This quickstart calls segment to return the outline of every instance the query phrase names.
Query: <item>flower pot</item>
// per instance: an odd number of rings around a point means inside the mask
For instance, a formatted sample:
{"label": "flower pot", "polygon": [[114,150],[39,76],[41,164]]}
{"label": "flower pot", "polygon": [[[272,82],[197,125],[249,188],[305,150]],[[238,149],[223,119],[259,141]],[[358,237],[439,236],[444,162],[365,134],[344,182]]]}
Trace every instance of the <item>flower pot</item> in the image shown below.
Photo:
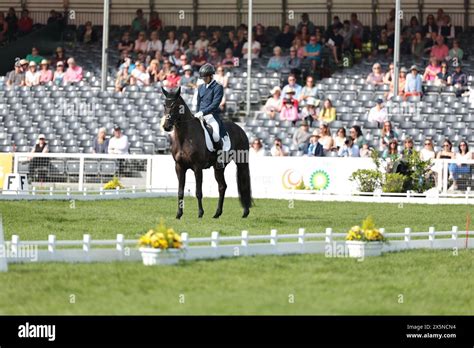
{"label": "flower pot", "polygon": [[383,244],[382,242],[375,242],[353,241],[346,241],[346,245],[348,249],[349,253],[349,257],[358,258],[362,258],[368,256],[380,256],[382,252]]}
{"label": "flower pot", "polygon": [[143,264],[147,266],[160,265],[170,265],[178,263],[182,256],[182,249],[167,249],[165,250],[145,247],[141,247],[139,250],[142,256]]}

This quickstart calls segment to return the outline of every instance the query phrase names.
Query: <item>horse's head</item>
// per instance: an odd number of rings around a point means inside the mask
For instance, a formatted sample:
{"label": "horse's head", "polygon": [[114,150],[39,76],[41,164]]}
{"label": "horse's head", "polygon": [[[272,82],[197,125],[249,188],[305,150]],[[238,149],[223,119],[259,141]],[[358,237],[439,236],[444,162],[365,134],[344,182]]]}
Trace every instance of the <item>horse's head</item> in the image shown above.
{"label": "horse's head", "polygon": [[179,119],[181,114],[184,113],[183,105],[180,101],[180,87],[174,92],[168,91],[162,87],[162,91],[166,98],[165,100],[164,117],[163,129],[168,132],[172,130],[173,127]]}

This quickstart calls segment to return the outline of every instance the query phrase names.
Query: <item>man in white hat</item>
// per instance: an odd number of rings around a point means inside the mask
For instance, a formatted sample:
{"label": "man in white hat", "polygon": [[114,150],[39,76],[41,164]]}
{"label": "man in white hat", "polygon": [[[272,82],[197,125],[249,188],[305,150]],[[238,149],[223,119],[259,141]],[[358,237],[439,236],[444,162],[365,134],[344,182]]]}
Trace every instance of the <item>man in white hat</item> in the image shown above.
{"label": "man in white hat", "polygon": [[37,70],[37,64],[33,61],[31,61],[28,66],[28,70],[25,74],[25,85],[29,87],[39,85],[40,81],[40,74]]}
{"label": "man in white hat", "polygon": [[405,95],[406,97],[411,96],[421,96],[422,92],[422,79],[417,66],[416,65],[412,65],[410,69],[411,73],[407,75],[405,86]]}
{"label": "man in white hat", "polygon": [[25,74],[22,69],[21,64],[19,60],[17,60],[14,66],[14,70],[9,72],[7,76],[6,82],[7,86],[23,86],[25,82]]}
{"label": "man in white hat", "polygon": [[274,119],[276,115],[276,113],[280,111],[281,109],[281,102],[280,98],[281,94],[281,90],[279,86],[274,86],[270,92],[271,96],[266,102],[265,107],[264,105],[264,110],[266,114],[270,119]]}
{"label": "man in white hat", "polygon": [[320,103],[320,100],[313,97],[308,97],[306,100],[306,104],[301,113],[302,118],[308,123],[311,128],[313,121],[317,121],[320,109],[318,107]]}
{"label": "man in white hat", "polygon": [[197,87],[197,77],[193,75],[193,71],[192,66],[188,64],[183,67],[183,75],[181,76],[180,85],[183,87],[189,88],[193,88],[193,89]]}

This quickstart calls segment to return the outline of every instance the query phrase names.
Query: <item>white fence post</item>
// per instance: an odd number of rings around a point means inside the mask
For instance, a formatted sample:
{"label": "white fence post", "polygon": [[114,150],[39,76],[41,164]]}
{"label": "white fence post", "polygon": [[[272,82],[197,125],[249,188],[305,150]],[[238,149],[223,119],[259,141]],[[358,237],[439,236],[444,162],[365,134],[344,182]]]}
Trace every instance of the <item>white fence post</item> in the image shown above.
{"label": "white fence post", "polygon": [[99,190],[99,195],[103,196],[102,195],[104,194],[104,190],[103,187],[100,187]]}
{"label": "white fence post", "polygon": [[53,253],[55,252],[56,246],[56,236],[54,235],[49,235],[48,238],[48,252]]}
{"label": "white fence post", "polygon": [[331,244],[332,242],[333,237],[332,234],[332,228],[326,228],[325,235],[325,241],[327,244]]}
{"label": "white fence post", "polygon": [[52,196],[53,196],[53,189],[54,191],[53,187],[50,187],[49,190],[49,195]]}
{"label": "white fence post", "polygon": [[82,155],[79,159],[79,169],[78,186],[78,190],[79,192],[83,190],[84,186],[84,167],[85,157],[83,156]]}
{"label": "white fence post", "polygon": [[88,252],[90,251],[90,246],[91,236],[88,234],[84,234],[83,237],[83,251]]}
{"label": "white fence post", "polygon": [[214,230],[211,234],[211,247],[216,248],[219,246],[219,232],[215,231]]}
{"label": "white fence post", "polygon": [[244,230],[241,233],[241,246],[246,247],[248,247],[248,231]]}
{"label": "white fence post", "polygon": [[11,252],[14,257],[16,257],[18,253],[19,249],[20,239],[18,235],[12,235],[11,248]]}
{"label": "white fence post", "polygon": [[117,234],[116,241],[117,239],[116,250],[118,251],[122,254],[124,250],[124,235],[122,234]]}
{"label": "white fence post", "polygon": [[3,251],[3,255],[0,255],[0,272],[7,272],[8,270],[7,256],[7,252],[5,243],[4,239],[3,224],[2,218],[0,215],[0,247]]}
{"label": "white fence post", "polygon": [[277,233],[278,233],[276,229],[272,229],[270,233],[270,244],[273,245],[277,245],[278,242],[277,237]]}
{"label": "white fence post", "polygon": [[458,228],[457,226],[453,226],[452,229],[452,236],[451,236],[453,240],[457,240],[458,234]]}
{"label": "white fence post", "polygon": [[189,241],[188,234],[189,233],[184,232],[182,233],[181,234],[181,238],[183,246],[183,248],[187,248],[188,246]]}
{"label": "white fence post", "polygon": [[379,232],[383,235],[385,234],[385,228],[379,228]]}
{"label": "white fence post", "polygon": [[404,240],[406,243],[407,247],[409,247],[411,239],[411,228],[405,228],[405,232],[403,233],[405,233]]}
{"label": "white fence post", "polygon": [[304,244],[305,242],[305,229],[303,228],[299,228],[298,233],[298,243],[300,244]]}
{"label": "white fence post", "polygon": [[69,197],[71,193],[71,191],[70,187],[67,187],[66,191],[67,189],[67,196]]}
{"label": "white fence post", "polygon": [[430,245],[433,246],[433,242],[435,241],[435,228],[433,227],[429,227],[429,234],[428,238],[430,242]]}
{"label": "white fence post", "polygon": [[32,195],[35,196],[36,194],[36,187],[32,187]]}
{"label": "white fence post", "polygon": [[83,187],[83,196],[87,196],[87,187]]}

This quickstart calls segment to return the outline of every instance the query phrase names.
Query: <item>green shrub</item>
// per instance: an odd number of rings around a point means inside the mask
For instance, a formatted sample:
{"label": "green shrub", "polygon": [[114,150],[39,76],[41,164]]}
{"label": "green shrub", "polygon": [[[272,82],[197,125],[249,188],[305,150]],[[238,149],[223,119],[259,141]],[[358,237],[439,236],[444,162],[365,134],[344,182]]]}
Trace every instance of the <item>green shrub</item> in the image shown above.
{"label": "green shrub", "polygon": [[388,193],[399,193],[404,192],[404,187],[406,179],[407,180],[406,176],[403,175],[399,173],[388,173],[385,175],[385,179],[383,184],[382,187],[383,192]]}
{"label": "green shrub", "polygon": [[377,170],[359,169],[352,174],[350,178],[351,181],[355,181],[357,183],[359,191],[364,192],[373,192],[380,187],[383,179],[382,173]]}

